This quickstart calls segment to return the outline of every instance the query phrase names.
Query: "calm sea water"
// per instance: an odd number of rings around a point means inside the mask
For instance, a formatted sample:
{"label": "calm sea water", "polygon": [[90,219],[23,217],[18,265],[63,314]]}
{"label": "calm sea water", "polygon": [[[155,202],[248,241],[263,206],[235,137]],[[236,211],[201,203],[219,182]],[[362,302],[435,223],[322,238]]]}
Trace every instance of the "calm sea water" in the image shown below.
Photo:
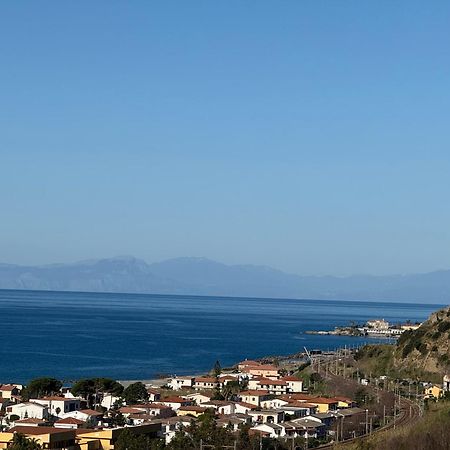
{"label": "calm sea water", "polygon": [[313,349],[329,349],[363,342],[362,338],[304,335],[305,330],[330,329],[338,325],[348,325],[351,320],[361,323],[371,318],[384,318],[389,321],[422,320],[441,305],[339,301],[235,298],[59,292],[47,292],[0,290],[0,382],[25,382],[34,377],[47,375],[66,380],[95,376],[106,376],[118,379],[152,379],[157,373],[184,374],[209,370],[218,358],[224,367],[243,359],[279,354],[288,354],[303,350],[303,346]]}

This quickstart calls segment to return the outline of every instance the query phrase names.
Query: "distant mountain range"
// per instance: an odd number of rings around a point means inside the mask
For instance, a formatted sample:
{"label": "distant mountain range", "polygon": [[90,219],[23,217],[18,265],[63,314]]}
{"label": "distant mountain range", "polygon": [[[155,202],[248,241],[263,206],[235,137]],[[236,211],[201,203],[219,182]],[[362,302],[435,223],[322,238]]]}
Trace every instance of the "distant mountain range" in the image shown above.
{"label": "distant mountain range", "polygon": [[345,277],[323,276],[302,276],[290,274],[269,267],[250,265],[227,265],[204,258],[183,257],[150,264],[132,257],[117,257],[106,259],[87,261],[70,264],[58,264],[42,266],[23,266],[7,264],[0,264],[0,289],[54,290],[69,291],[148,293],[225,296],[326,299],[371,300],[403,301],[450,304],[450,270],[437,271],[423,274],[380,276],[370,276],[366,275]]}

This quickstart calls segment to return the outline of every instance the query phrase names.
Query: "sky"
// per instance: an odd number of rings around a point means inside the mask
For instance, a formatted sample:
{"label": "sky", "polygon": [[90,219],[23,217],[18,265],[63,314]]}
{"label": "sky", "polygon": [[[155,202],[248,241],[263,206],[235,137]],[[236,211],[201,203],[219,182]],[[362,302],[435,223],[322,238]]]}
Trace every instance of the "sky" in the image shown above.
{"label": "sky", "polygon": [[0,2],[0,263],[43,264],[131,254],[150,262],[181,256],[203,256],[229,264],[261,264],[304,275],[332,275],[411,273],[450,268],[450,26],[450,3],[445,1],[383,0],[364,2],[355,0],[203,1],[126,2],[114,0],[28,1]]}

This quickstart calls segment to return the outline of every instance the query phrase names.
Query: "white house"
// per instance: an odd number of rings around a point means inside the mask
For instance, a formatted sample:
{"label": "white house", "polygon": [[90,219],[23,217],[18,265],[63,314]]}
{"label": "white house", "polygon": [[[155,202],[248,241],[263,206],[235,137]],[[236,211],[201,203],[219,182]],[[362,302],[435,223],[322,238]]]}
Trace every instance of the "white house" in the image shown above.
{"label": "white house", "polygon": [[303,390],[303,380],[296,378],[298,377],[292,376],[286,376],[281,379],[281,380],[285,382],[286,382],[288,388],[288,392],[293,393],[301,393]]}
{"label": "white house", "polygon": [[87,422],[92,425],[97,425],[103,414],[97,411],[89,409],[84,409],[86,410],[78,410],[70,412],[64,414],[62,418],[65,418],[70,417],[78,419],[84,422]]}
{"label": "white house", "polygon": [[194,377],[177,377],[173,378],[167,383],[168,387],[174,390],[180,390],[186,388],[192,388],[194,384]]}
{"label": "white house", "polygon": [[111,409],[114,405],[114,404],[120,400],[120,397],[112,395],[113,394],[108,394],[104,395],[102,400],[100,405],[108,410]]}
{"label": "white house", "polygon": [[206,402],[201,404],[202,407],[211,408],[213,408],[218,414],[225,415],[230,415],[235,413],[235,403],[227,401],[219,400],[212,400],[208,402]]}
{"label": "white house", "polygon": [[69,417],[61,419],[60,419],[55,422],[54,425],[55,428],[72,429],[76,429],[81,427],[86,424],[85,423],[85,422],[79,419]]}
{"label": "white house", "polygon": [[194,383],[193,385],[194,389],[198,390],[207,389],[214,389],[220,386],[220,385],[219,381],[215,378],[211,377],[197,377],[194,379]]}
{"label": "white house", "polygon": [[180,397],[168,397],[164,399],[162,399],[159,403],[170,407],[175,411],[176,411],[182,406],[192,406],[194,402],[193,400]]}
{"label": "white house", "polygon": [[21,419],[30,418],[44,419],[49,417],[49,411],[47,406],[37,403],[31,401],[8,406],[7,406],[6,410],[8,417],[15,415]]}
{"label": "white house", "polygon": [[252,421],[255,423],[273,423],[277,424],[284,421],[284,412],[280,410],[255,410],[247,412],[247,414],[252,417]]}
{"label": "white house", "polygon": [[195,394],[190,394],[185,396],[186,398],[191,400],[195,402],[198,406],[199,405],[203,403],[211,401],[211,395],[207,395],[199,393],[193,393]]}
{"label": "white house", "polygon": [[37,399],[31,399],[32,402],[41,404],[48,407],[50,414],[59,417],[69,412],[75,411],[80,409],[80,398],[68,398],[62,397],[52,396],[50,397],[45,397]]}
{"label": "white house", "polygon": [[253,404],[257,406],[261,406],[261,403],[266,400],[268,400],[272,398],[269,392],[268,391],[258,390],[248,390],[240,393],[239,395],[241,399],[241,401],[246,403]]}
{"label": "white house", "polygon": [[263,424],[258,424],[252,427],[251,430],[254,430],[268,437],[273,438],[278,438],[280,437],[283,430],[283,429],[280,425],[271,423],[265,423]]}

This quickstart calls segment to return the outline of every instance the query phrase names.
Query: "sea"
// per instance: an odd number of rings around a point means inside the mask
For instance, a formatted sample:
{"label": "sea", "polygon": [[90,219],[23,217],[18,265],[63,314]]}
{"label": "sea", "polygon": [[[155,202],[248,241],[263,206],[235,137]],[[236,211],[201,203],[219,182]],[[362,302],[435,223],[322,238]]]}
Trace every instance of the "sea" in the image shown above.
{"label": "sea", "polygon": [[69,383],[84,377],[109,377],[120,380],[149,380],[165,374],[172,375],[198,374],[210,370],[217,359],[224,368],[246,358],[250,359],[271,355],[286,355],[309,349],[331,350],[338,347],[359,345],[366,342],[375,342],[370,338],[304,334],[309,330],[327,330],[339,326],[349,325],[351,321],[362,324],[369,319],[382,318],[391,322],[421,321],[443,305],[431,304],[345,301],[189,296],[101,293],[0,290],[0,382],[26,382],[36,377],[51,376]]}

